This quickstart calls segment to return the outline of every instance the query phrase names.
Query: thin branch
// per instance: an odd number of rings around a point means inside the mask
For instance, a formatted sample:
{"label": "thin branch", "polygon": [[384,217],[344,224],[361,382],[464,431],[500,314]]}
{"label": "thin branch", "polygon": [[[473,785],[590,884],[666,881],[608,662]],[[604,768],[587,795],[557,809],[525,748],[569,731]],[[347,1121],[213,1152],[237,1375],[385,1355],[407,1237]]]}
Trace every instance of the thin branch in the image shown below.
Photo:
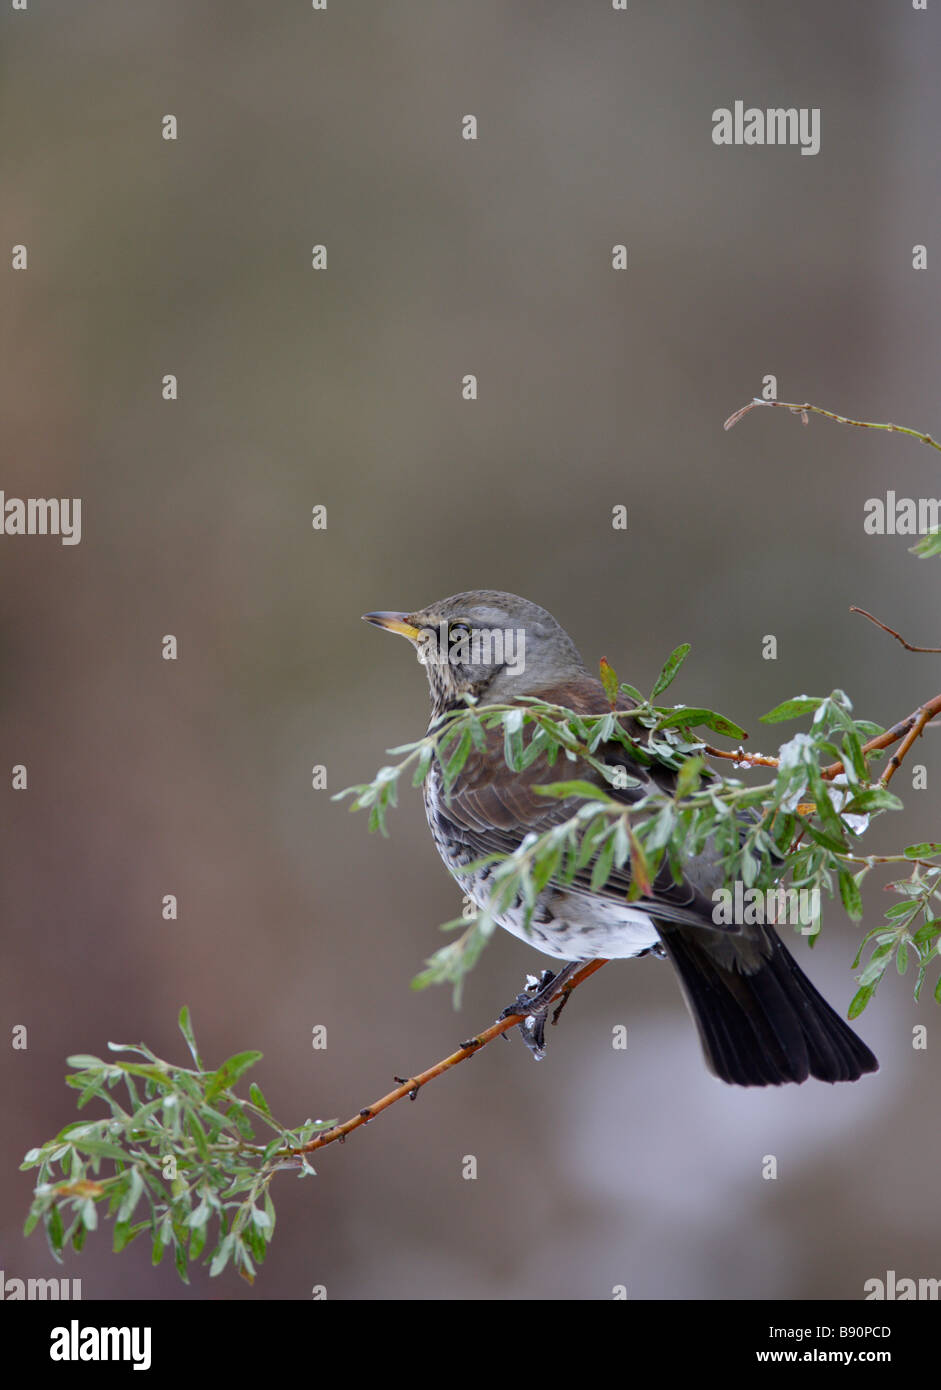
{"label": "thin branch", "polygon": [[883,775],[880,779],[880,785],[886,786],[899,767],[916,740],[933,717],[941,711],[941,694],[921,707],[911,728],[897,751],[890,760]]}
{"label": "thin branch", "polygon": [[[886,748],[908,735],[918,720],[923,710],[930,709],[929,720],[941,712],[941,693],[926,704],[881,734],[862,745],[863,755]],[[825,780],[830,780],[846,770],[843,762],[837,762],[821,770],[821,775]]]}
{"label": "thin branch", "polygon": [[[864,755],[887,748],[903,739],[902,745],[890,760],[878,785],[886,786],[892,778],[916,740],[935,717],[941,716],[941,693],[889,729],[863,744],[861,750]],[[742,748],[729,752],[704,743],[704,751],[710,756],[731,760],[737,763],[778,768],[779,759],[759,754],[746,753]],[[819,773],[824,780],[830,781],[845,772],[845,764],[841,761],[822,768]],[[814,808],[808,802],[803,809],[806,814]]]}
{"label": "thin branch", "polygon": [[729,430],[745,415],[757,407],[774,407],[783,408],[800,415],[804,424],[808,423],[809,414],[816,414],[840,423],[860,427],[905,434],[941,451],[941,444],[926,433],[889,423],[866,422],[849,418],[808,403],[793,403],[757,398],[753,400],[731,415],[724,423],[723,429]]}
{"label": "thin branch", "polygon": [[775,768],[779,767],[779,759],[761,754],[747,752],[741,747],[737,750],[731,751],[718,749],[708,744],[703,744],[703,751],[711,756],[733,761],[739,764],[746,764],[750,766],[765,766]]}
{"label": "thin branch", "polygon": [[[338,1140],[344,1141],[347,1135],[399,1101],[407,1097],[414,1100],[422,1087],[458,1064],[473,1056],[485,1046],[523,1021],[526,1014],[515,1014],[499,1020],[466,1042],[455,1052],[416,1076],[403,1080],[399,1086],[359,1112],[345,1122],[319,1134],[302,1147],[288,1151],[292,1155],[308,1154]],[[595,959],[585,965],[563,984],[553,1000],[560,997],[564,1003],[571,992],[606,963],[606,959]]]}
{"label": "thin branch", "polygon": [[941,647],[933,648],[911,644],[896,631],[879,620],[867,611],[855,606],[851,606],[849,611],[861,614],[881,629],[895,638],[909,651],[916,653],[924,653],[941,654]]}

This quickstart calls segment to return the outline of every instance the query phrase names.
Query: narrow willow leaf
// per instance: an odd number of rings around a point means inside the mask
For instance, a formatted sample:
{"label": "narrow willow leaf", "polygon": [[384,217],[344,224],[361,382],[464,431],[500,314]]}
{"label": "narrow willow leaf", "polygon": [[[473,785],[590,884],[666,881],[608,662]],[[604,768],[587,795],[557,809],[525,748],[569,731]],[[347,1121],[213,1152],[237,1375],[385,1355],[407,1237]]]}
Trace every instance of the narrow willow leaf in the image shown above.
{"label": "narrow willow leaf", "polygon": [[699,788],[705,763],[701,757],[693,756],[685,759],[678,770],[676,786],[676,797],[680,798],[695,793]]}
{"label": "narrow willow leaf", "polygon": [[848,773],[852,770],[860,781],[865,781],[867,777],[867,769],[860,739],[855,730],[850,729],[845,732],[843,738],[843,761]]}
{"label": "narrow willow leaf", "polygon": [[850,1004],[847,1017],[851,1020],[856,1019],[865,1009],[874,992],[875,985],[867,985],[860,988],[854,996]]}
{"label": "narrow willow leaf", "polygon": [[222,1091],[230,1088],[244,1072],[257,1063],[263,1055],[260,1051],[245,1051],[232,1056],[217,1069],[205,1092],[205,1099],[210,1102],[218,1096]]}
{"label": "narrow willow leaf", "polygon": [[823,698],[817,698],[801,696],[786,701],[780,704],[760,718],[760,722],[769,724],[787,721],[816,710],[823,702]]}
{"label": "narrow willow leaf", "polygon": [[573,780],[535,786],[531,789],[539,795],[556,799],[566,799],[570,797],[576,797],[614,804],[614,800],[600,787],[586,781],[577,779]]}
{"label": "narrow willow leaf", "polygon": [[885,788],[879,787],[859,788],[848,804],[842,808],[841,815],[866,813],[877,810],[899,810],[903,809],[903,804],[899,798]]}
{"label": "narrow willow leaf", "polygon": [[847,853],[847,847],[842,837],[838,838],[830,835],[816,826],[809,822],[805,822],[802,829],[809,835],[814,842],[836,853],[843,854]]}
{"label": "narrow willow leaf", "polygon": [[691,645],[687,642],[677,647],[671,654],[664,665],[656,681],[650,696],[651,701],[671,684],[691,649]]}
{"label": "narrow willow leaf", "polygon": [[249,1089],[250,1098],[254,1104],[266,1114],[270,1116],[271,1112],[268,1104],[260,1087],[254,1082],[252,1082]]}
{"label": "narrow willow leaf", "polygon": [[594,892],[600,891],[607,881],[612,868],[615,845],[613,834],[611,834],[603,845],[593,865],[591,879],[591,887]]}
{"label": "narrow willow leaf", "polygon": [[454,750],[443,769],[444,784],[446,793],[450,791],[466,763],[473,745],[472,735],[469,728],[465,728]]}
{"label": "narrow willow leaf", "polygon": [[524,716],[522,710],[513,710],[506,714],[503,721],[504,727],[504,758],[507,765],[513,771],[518,770],[518,762],[522,755],[522,729]]}
{"label": "narrow willow leaf", "polygon": [[910,552],[920,557],[925,558],[936,555],[941,555],[941,529],[929,533],[920,539],[915,546],[909,548]]}
{"label": "narrow willow leaf", "polygon": [[862,896],[858,885],[854,877],[844,869],[839,870],[839,884],[841,897],[845,910],[852,920],[856,921],[860,920],[863,914]]}
{"label": "narrow willow leaf", "polygon": [[635,885],[644,897],[648,897],[652,890],[650,868],[647,857],[633,830],[629,826],[628,831],[631,847],[631,858],[632,886]]}
{"label": "narrow willow leaf", "polygon": [[616,704],[619,685],[617,674],[603,656],[600,663],[600,678],[607,698],[613,710]]}
{"label": "narrow willow leaf", "polygon": [[184,1005],[180,1011],[179,1018],[179,1026],[195,1063],[201,1069],[202,1063],[198,1053],[188,1007]]}
{"label": "narrow willow leaf", "polygon": [[706,708],[688,708],[678,707],[659,721],[656,727],[658,731],[673,727],[692,728],[705,727],[731,738],[741,740],[747,738],[746,732],[739,726],[724,716]]}

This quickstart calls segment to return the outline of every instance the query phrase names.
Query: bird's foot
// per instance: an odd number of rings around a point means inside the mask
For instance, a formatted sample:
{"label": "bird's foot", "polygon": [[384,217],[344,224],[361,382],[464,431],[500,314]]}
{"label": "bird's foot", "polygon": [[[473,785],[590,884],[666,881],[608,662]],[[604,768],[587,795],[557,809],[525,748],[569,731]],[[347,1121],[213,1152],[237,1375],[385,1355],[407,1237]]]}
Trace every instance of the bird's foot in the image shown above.
{"label": "bird's foot", "polygon": [[[556,973],[546,969],[539,977],[528,976],[527,986],[500,1015],[501,1020],[520,1013],[524,1016],[518,1027],[523,1041],[532,1053],[535,1060],[541,1060],[546,1054],[545,1029],[551,1006],[558,993],[560,986],[576,972],[583,962],[571,962]],[[551,1020],[555,1024],[569,997],[565,992],[558,1001]]]}

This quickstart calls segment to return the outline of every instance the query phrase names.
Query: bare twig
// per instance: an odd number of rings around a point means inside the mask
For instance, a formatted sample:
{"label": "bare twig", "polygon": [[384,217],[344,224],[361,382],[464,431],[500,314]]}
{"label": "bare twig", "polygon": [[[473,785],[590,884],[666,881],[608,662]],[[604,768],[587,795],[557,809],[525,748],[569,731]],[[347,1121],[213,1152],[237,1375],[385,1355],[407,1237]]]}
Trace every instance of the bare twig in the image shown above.
{"label": "bare twig", "polygon": [[[414,1077],[405,1079],[399,1086],[359,1112],[345,1122],[319,1134],[302,1147],[286,1151],[292,1155],[307,1154],[338,1140],[343,1141],[348,1134],[366,1123],[391,1106],[407,1097],[414,1099],[421,1088],[456,1065],[475,1055],[479,1050],[523,1021],[526,1016],[521,1014],[502,1018],[466,1042],[455,1052]],[[606,959],[596,959],[585,965],[561,986],[554,999],[560,997],[564,1003],[571,992],[606,963]]]}
{"label": "bare twig", "polygon": [[705,743],[702,750],[710,756],[734,761],[738,764],[746,764],[750,766],[766,766],[774,768],[779,767],[779,760],[775,757],[746,752],[742,747],[735,751],[721,750]]}
{"label": "bare twig", "polygon": [[724,423],[723,429],[729,430],[745,415],[757,407],[772,407],[783,408],[801,416],[804,424],[808,423],[809,414],[816,414],[840,423],[860,427],[905,434],[941,451],[941,444],[926,433],[889,423],[868,422],[849,418],[808,403],[793,403],[757,398],[753,400],[731,415]]}
{"label": "bare twig", "polygon": [[941,647],[933,648],[911,644],[896,631],[879,620],[867,611],[855,606],[851,606],[849,611],[861,614],[881,629],[894,637],[908,650],[915,653],[930,653],[937,654],[941,653]]}

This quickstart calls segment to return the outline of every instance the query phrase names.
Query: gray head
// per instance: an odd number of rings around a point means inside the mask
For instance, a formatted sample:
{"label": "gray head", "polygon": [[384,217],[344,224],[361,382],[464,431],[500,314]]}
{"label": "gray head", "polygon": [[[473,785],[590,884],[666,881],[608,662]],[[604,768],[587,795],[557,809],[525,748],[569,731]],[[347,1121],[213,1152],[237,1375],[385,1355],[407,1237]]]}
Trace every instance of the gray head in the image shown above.
{"label": "gray head", "polygon": [[435,713],[450,707],[464,694],[472,694],[482,703],[502,703],[587,672],[579,652],[565,631],[545,609],[518,596],[498,591],[484,590],[457,594],[412,613],[378,612],[364,615],[364,620],[399,634],[411,641],[426,669]]}

